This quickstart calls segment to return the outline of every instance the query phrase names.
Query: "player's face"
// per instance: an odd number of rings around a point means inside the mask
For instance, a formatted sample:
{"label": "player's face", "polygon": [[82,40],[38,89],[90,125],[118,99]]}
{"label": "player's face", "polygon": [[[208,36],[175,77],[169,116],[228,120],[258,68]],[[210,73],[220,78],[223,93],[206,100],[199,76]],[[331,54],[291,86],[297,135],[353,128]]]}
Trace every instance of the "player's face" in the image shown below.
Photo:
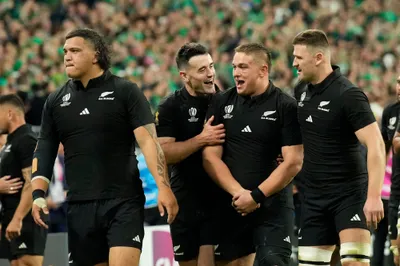
{"label": "player's face", "polygon": [[215,77],[216,75],[214,65],[212,58],[210,54],[203,55],[198,55],[190,58],[188,66],[185,71],[180,72],[184,77],[186,83],[198,94],[211,94],[215,93]]}
{"label": "player's face", "polygon": [[314,80],[316,70],[315,57],[310,51],[310,49],[308,49],[306,45],[294,45],[294,53],[293,51],[294,58],[293,65],[297,70],[298,75],[299,79],[306,82],[310,82]]}
{"label": "player's face", "polygon": [[397,79],[396,84],[396,92],[398,101],[400,101],[400,75]]}
{"label": "player's face", "polygon": [[97,63],[96,52],[93,48],[91,44],[86,41],[81,37],[74,37],[66,40],[64,47],[64,64],[66,69],[66,73],[68,77],[75,79],[80,79],[91,69],[93,65]]}
{"label": "player's face", "polygon": [[12,112],[8,105],[0,105],[0,134],[7,134],[9,129],[10,121],[12,116]]}
{"label": "player's face", "polygon": [[257,88],[257,83],[260,78],[261,68],[262,66],[255,61],[252,55],[249,55],[241,52],[237,52],[234,56],[232,63],[233,69],[233,75],[235,80],[237,92],[240,95],[248,95],[250,96],[256,92]]}

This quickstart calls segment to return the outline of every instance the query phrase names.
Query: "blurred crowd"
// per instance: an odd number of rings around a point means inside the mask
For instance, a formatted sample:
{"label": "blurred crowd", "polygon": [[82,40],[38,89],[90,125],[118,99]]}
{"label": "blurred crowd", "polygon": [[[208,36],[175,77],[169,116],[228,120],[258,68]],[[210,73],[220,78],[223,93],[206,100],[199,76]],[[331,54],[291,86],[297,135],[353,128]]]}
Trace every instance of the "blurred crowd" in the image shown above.
{"label": "blurred crowd", "polygon": [[320,28],[328,33],[333,52],[333,63],[339,65],[344,73],[367,93],[378,119],[384,106],[391,100],[394,93],[395,81],[400,72],[399,56],[400,52],[400,25],[399,21],[400,1],[396,0],[107,0],[103,1],[89,0],[15,0],[0,2],[0,93],[18,92],[26,102],[28,109],[27,122],[39,126],[41,108],[47,95],[66,81],[63,64],[63,48],[65,34],[76,27],[88,27],[98,30],[106,36],[113,50],[113,73],[136,82],[149,100],[154,111],[162,97],[182,86],[174,59],[177,50],[184,42],[195,41],[207,45],[215,61],[219,84],[223,89],[233,85],[231,61],[234,48],[242,42],[255,41],[264,43],[271,51],[273,59],[272,80],[281,88],[290,91],[296,81],[296,73],[292,67],[292,51],[291,40],[298,32],[307,28]]}

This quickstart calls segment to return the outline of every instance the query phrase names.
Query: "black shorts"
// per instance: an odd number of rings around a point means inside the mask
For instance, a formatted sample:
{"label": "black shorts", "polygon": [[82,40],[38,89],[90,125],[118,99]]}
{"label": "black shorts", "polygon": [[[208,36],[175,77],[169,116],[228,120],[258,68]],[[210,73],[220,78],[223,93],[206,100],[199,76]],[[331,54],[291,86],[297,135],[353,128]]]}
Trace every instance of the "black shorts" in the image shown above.
{"label": "black shorts", "polygon": [[7,259],[11,261],[19,258],[25,255],[39,256],[43,256],[45,249],[47,237],[47,230],[37,225],[34,221],[30,213],[23,219],[21,234],[18,238],[11,240],[11,242],[8,241],[5,236],[7,227],[10,222],[12,217],[5,215],[2,220],[1,234],[0,245],[0,258]]}
{"label": "black shorts", "polygon": [[68,237],[70,257],[70,261],[74,261],[74,265],[93,265],[108,261],[109,248],[117,246],[132,247],[141,249],[144,236],[144,200],[140,197],[136,198],[122,198],[77,202],[72,202],[68,204],[68,212],[67,216],[68,222]]}
{"label": "black shorts", "polygon": [[394,240],[397,239],[397,226],[398,216],[400,201],[399,199],[391,197],[389,201],[388,219],[389,225],[389,234],[390,240]]}
{"label": "black shorts", "polygon": [[294,209],[275,205],[266,206],[262,205],[259,209],[252,213],[246,216],[240,216],[232,206],[225,207],[223,213],[221,210],[220,219],[223,223],[219,225],[219,236],[220,240],[215,249],[215,259],[219,261],[231,261],[250,254],[256,252],[256,257],[264,250],[269,247],[273,248],[275,254],[285,260],[289,260],[292,252],[291,245],[293,239],[294,217]]}
{"label": "black shorts", "polygon": [[339,232],[345,229],[357,228],[368,229],[363,209],[366,200],[367,190],[359,190],[351,193],[333,195],[316,194],[308,192],[305,192],[303,197],[304,201],[302,208],[299,237],[299,246],[310,246],[335,245],[339,243]]}
{"label": "black shorts", "polygon": [[174,248],[174,257],[176,261],[185,261],[192,260],[197,258],[200,246],[207,245],[213,245],[217,244],[216,229],[217,221],[215,216],[213,210],[196,210],[180,209],[179,213],[174,221],[170,226],[172,239]]}

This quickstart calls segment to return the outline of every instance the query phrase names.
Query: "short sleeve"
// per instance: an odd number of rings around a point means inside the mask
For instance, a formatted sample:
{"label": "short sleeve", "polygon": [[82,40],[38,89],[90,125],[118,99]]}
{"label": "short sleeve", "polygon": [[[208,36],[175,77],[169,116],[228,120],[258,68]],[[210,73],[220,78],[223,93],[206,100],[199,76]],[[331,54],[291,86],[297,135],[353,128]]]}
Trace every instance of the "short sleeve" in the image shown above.
{"label": "short sleeve", "polygon": [[389,141],[389,136],[387,131],[388,121],[388,116],[389,108],[385,108],[382,115],[381,124],[381,133],[384,141]]}
{"label": "short sleeve", "polygon": [[360,89],[356,88],[352,88],[345,92],[344,93],[342,98],[343,102],[343,106],[344,116],[352,127],[354,132],[355,132],[371,124],[376,121],[376,120],[373,114],[367,97]]}
{"label": "short sleeve", "polygon": [[149,103],[143,94],[135,83],[128,83],[129,85],[125,89],[130,90],[127,99],[126,98],[130,122],[131,126],[133,130],[141,126],[148,124],[154,123],[153,115],[152,114]]}
{"label": "short sleeve", "polygon": [[175,120],[177,114],[176,109],[174,105],[173,98],[169,97],[160,103],[160,104],[156,113],[155,114],[155,119],[157,134],[158,137],[172,137],[177,138],[177,133],[176,131],[178,127],[177,126]]}
{"label": "short sleeve", "polygon": [[36,139],[31,135],[26,135],[18,139],[18,144],[15,151],[22,168],[24,168],[31,167],[33,158],[33,154],[36,146]]}
{"label": "short sleeve", "polygon": [[210,101],[210,103],[207,110],[206,117],[206,121],[207,121],[213,116],[214,116],[214,120],[212,124],[213,125],[217,125],[223,122],[221,110],[221,105],[220,107],[222,95],[220,93],[216,93],[218,94],[213,95]]}
{"label": "short sleeve", "polygon": [[288,97],[287,99],[283,99],[281,113],[280,117],[281,121],[281,142],[282,147],[285,146],[299,145],[302,144],[302,137],[298,120],[297,109],[297,104],[296,100]]}

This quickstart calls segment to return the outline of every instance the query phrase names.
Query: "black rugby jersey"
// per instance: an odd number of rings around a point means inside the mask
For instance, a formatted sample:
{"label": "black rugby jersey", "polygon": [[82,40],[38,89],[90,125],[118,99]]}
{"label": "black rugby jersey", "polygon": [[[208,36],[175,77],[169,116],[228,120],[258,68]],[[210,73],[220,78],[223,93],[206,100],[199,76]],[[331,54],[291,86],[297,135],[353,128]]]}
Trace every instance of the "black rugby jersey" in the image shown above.
{"label": "black rugby jersey", "polygon": [[298,103],[298,117],[302,133],[304,148],[304,160],[302,172],[307,190],[313,190],[319,193],[323,191],[331,193],[347,190],[365,188],[368,183],[366,161],[361,152],[361,145],[356,136],[355,132],[372,123],[375,119],[370,107],[369,102],[365,94],[340,73],[340,69],[334,65],[334,71],[324,80],[317,85],[308,84],[306,91],[302,94]]}
{"label": "black rugby jersey", "polygon": [[43,112],[42,125],[34,160],[33,168],[36,168],[35,161],[37,159],[37,169],[33,173],[33,178],[37,176],[44,176],[50,179],[59,142],[63,143],[65,156],[65,169],[66,181],[69,188],[68,201],[94,200],[121,197],[144,197],[135,154],[135,139],[133,130],[141,126],[154,122],[148,102],[136,84],[130,82],[106,71],[100,76],[90,80],[86,88],[78,81],[69,80],[63,87],[50,95],[47,100]]}

